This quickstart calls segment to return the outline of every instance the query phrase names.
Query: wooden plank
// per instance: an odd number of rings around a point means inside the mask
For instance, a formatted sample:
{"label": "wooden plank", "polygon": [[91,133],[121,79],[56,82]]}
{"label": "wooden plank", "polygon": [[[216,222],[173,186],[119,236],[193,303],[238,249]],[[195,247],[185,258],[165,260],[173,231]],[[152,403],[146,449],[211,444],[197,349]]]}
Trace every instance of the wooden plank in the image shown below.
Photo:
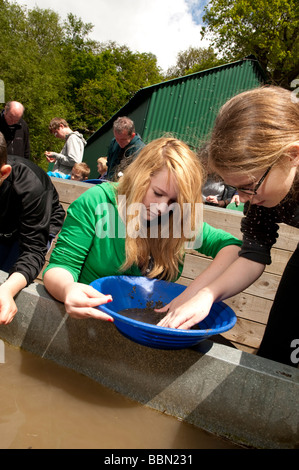
{"label": "wooden plank", "polygon": [[[241,220],[243,216],[242,212],[218,208],[206,205],[203,211],[203,220],[213,226],[227,231],[242,240],[242,235],[240,229]],[[286,249],[290,251],[294,251],[298,243],[298,229],[284,224],[279,224],[279,237],[275,245],[276,248]]]}
{"label": "wooden plank", "polygon": [[289,250],[293,252],[296,248],[298,244],[299,240],[299,233],[297,228],[284,224],[280,224],[279,233],[279,237],[277,242],[274,247],[280,248],[284,250]]}
{"label": "wooden plank", "polygon": [[248,294],[243,292],[225,300],[225,303],[231,307],[234,311],[238,318],[248,320],[257,323],[265,325],[267,323],[270,310],[272,305],[272,301],[258,297],[254,295]]}
{"label": "wooden plank", "polygon": [[[247,319],[259,323],[266,324],[268,319],[269,312],[271,308],[273,301],[271,300],[256,296],[253,290],[253,294],[242,292],[236,295],[225,300],[225,303],[231,307],[234,311],[238,318]],[[192,280],[181,277],[177,282],[182,285],[188,286],[192,281]]]}
{"label": "wooden plank", "polygon": [[[266,265],[265,272],[278,275],[282,275],[286,265],[293,252],[280,249],[274,248],[271,251],[271,256],[272,262],[270,265]],[[200,269],[200,272],[207,267],[209,262],[211,262],[211,258],[205,256],[195,251],[191,250],[187,252],[186,257],[184,269],[192,269],[192,265],[194,264],[194,276]],[[202,263],[202,268],[200,264],[200,263]]]}
{"label": "wooden plank", "polygon": [[260,324],[252,322],[248,320],[238,318],[236,325],[232,329],[227,332],[223,333],[223,337],[237,344],[241,344],[251,348],[258,349],[260,345],[262,337],[263,337],[265,329],[265,325]]}
{"label": "wooden plank", "polygon": [[270,265],[266,265],[265,271],[271,273],[275,274],[282,275],[286,265],[290,258],[293,252],[294,251],[289,251],[281,249],[278,249],[275,244],[275,247],[272,248],[271,253],[271,258],[272,262]]}
{"label": "wooden plank", "polygon": [[[264,272],[260,278],[253,284],[246,289],[245,292],[253,294],[266,299],[273,300],[280,280],[280,276],[275,274]],[[182,275],[182,277],[190,280],[190,282],[205,270],[211,262],[212,260],[203,257],[187,254]]]}
{"label": "wooden plank", "polygon": [[243,215],[241,212],[228,210],[224,209],[220,209],[212,206],[204,205],[203,214],[203,221],[214,227],[227,231],[236,237],[242,240],[242,234],[240,230],[241,219]]}
{"label": "wooden plank", "polygon": [[78,181],[65,180],[60,178],[51,178],[54,185],[59,195],[60,202],[67,204],[69,204],[79,197],[83,193],[88,189],[89,189],[95,186],[91,184]]}

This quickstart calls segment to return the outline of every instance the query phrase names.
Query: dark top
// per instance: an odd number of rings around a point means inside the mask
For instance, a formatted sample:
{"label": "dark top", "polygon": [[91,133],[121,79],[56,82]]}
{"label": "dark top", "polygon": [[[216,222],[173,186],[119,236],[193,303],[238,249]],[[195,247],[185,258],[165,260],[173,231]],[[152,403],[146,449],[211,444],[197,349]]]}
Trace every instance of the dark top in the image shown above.
{"label": "dark top", "polygon": [[4,135],[7,145],[7,153],[10,155],[14,155],[24,157],[28,159],[30,158],[30,152],[29,131],[28,126],[24,119],[20,119],[19,123],[11,126],[8,125],[4,117],[4,109],[0,115],[0,131]]}
{"label": "dark top", "polygon": [[246,203],[244,207],[244,212],[245,216],[242,220],[241,225],[241,230],[243,234],[243,243],[239,255],[262,264],[271,264],[271,256],[270,252],[278,237],[279,224],[284,223],[291,226],[299,228],[299,203],[288,194],[285,199],[275,207],[267,208],[262,206],[252,205]]}
{"label": "dark top", "polygon": [[43,267],[49,239],[51,235],[55,236],[61,229],[65,216],[65,212],[60,203],[57,191],[48,175],[40,168],[32,162],[20,157],[8,156],[8,162],[12,167],[11,174],[5,179],[0,187],[0,243],[7,243],[19,239],[20,255],[17,261],[9,273],[20,272],[25,276],[28,285],[35,279]]}

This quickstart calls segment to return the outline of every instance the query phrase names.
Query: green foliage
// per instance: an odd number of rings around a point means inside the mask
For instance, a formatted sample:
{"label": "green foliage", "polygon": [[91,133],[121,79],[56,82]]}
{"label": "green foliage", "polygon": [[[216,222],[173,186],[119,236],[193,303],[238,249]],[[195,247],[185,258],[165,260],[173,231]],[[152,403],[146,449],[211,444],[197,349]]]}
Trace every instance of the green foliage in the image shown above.
{"label": "green foliage", "polygon": [[162,80],[155,56],[151,54],[134,53],[124,46],[119,46],[114,43],[101,44],[88,38],[93,26],[89,23],[85,24],[73,14],[69,14],[67,19],[63,24],[58,14],[52,10],[36,8],[29,10],[7,0],[0,0],[0,45],[1,67],[0,79],[5,83],[5,101],[14,100],[22,102],[25,107],[25,120],[29,124],[32,160],[46,170],[48,165],[44,155],[45,150],[60,151],[63,143],[51,135],[48,130],[49,121],[55,116],[65,118],[73,129],[81,131],[86,139],[105,122],[141,88]]}
{"label": "green foliage", "polygon": [[[25,118],[29,125],[32,156],[32,160],[37,163],[46,162],[42,153],[50,146],[52,140],[48,130],[48,125],[51,118],[58,114],[66,115],[69,106],[67,102],[65,85],[68,79],[64,62],[61,56],[61,43],[60,39],[63,31],[59,21],[58,15],[50,10],[42,10],[37,8],[27,13],[25,9],[16,4],[1,0],[0,7],[0,43],[1,65],[1,78],[5,84],[5,101],[16,100],[22,102],[25,107]],[[62,148],[57,142],[53,142],[54,149]]]}
{"label": "green foliage", "polygon": [[177,56],[177,61],[176,65],[168,69],[167,74],[168,79],[174,78],[209,69],[222,64],[224,61],[219,59],[214,51],[212,47],[206,48],[199,48],[189,47],[189,49],[185,51],[181,51]]}
{"label": "green foliage", "polygon": [[111,42],[100,47],[94,52],[83,50],[79,51],[74,55],[70,65],[70,74],[72,81],[70,92],[76,107],[76,126],[88,136],[92,134],[114,114],[140,89],[162,80],[156,61],[156,57],[151,54],[139,53],[133,53],[125,46],[120,46]]}
{"label": "green foliage", "polygon": [[211,0],[205,8],[203,36],[213,39],[212,45],[222,53],[225,61],[240,59],[251,54],[255,55],[264,69],[268,72],[270,81],[277,85],[289,87],[292,80],[299,76],[299,0]]}

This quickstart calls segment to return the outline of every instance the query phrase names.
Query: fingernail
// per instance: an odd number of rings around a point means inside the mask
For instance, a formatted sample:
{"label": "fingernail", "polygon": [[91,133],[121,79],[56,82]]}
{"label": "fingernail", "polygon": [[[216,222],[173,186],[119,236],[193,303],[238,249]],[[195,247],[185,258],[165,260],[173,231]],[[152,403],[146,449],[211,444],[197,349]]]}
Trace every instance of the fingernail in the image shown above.
{"label": "fingernail", "polygon": [[112,300],[114,299],[110,298],[107,300],[107,303],[110,302],[114,301]]}

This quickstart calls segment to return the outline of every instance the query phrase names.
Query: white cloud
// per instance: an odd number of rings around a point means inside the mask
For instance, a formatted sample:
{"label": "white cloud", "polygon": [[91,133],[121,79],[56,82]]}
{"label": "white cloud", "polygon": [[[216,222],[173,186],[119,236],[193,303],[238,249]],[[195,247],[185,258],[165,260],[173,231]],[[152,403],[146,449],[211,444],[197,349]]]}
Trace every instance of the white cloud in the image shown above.
{"label": "white cloud", "polygon": [[156,55],[160,67],[165,70],[176,63],[177,54],[191,47],[207,47],[208,43],[201,41],[200,33],[201,27],[198,23],[198,11],[203,9],[204,1],[188,0],[87,0],[83,1],[75,0],[17,0],[18,5],[25,5],[30,9],[37,7],[44,9],[49,8],[57,12],[61,18],[65,19],[68,13],[72,13],[81,19],[85,23],[92,23],[94,27],[91,38],[101,42],[114,41],[120,45],[126,45],[134,52],[150,52]]}

